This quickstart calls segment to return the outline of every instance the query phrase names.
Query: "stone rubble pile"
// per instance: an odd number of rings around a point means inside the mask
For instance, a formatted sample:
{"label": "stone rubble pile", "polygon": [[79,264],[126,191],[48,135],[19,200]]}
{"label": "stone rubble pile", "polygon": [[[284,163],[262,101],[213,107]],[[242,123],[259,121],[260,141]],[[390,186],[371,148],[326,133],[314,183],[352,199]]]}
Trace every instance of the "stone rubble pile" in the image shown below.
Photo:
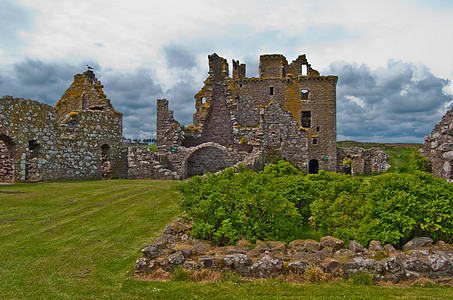
{"label": "stone rubble pile", "polygon": [[432,239],[424,237],[415,238],[403,246],[404,251],[396,250],[391,244],[383,245],[377,241],[372,241],[367,249],[355,241],[351,241],[347,250],[342,240],[329,236],[321,238],[320,242],[312,240],[296,240],[289,243],[278,241],[271,241],[267,242],[257,241],[255,245],[251,245],[244,241],[239,241],[236,246],[227,246],[219,247],[211,246],[208,242],[189,237],[190,225],[180,219],[165,228],[162,235],[142,250],[143,255],[136,263],[136,274],[145,275],[160,270],[171,272],[177,268],[183,268],[194,271],[205,269],[220,271],[234,271],[245,277],[265,278],[288,274],[302,275],[309,269],[318,268],[330,276],[348,278],[355,273],[366,272],[374,275],[375,279],[397,283],[404,280],[412,281],[422,278],[428,278],[438,282],[453,282],[453,246],[440,241],[434,244]]}

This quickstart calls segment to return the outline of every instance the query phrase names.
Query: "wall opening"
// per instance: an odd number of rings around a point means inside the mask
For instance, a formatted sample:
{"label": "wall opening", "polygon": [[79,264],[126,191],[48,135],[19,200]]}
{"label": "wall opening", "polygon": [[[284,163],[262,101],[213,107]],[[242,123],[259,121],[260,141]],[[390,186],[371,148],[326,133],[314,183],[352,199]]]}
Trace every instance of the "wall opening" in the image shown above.
{"label": "wall opening", "polygon": [[14,155],[15,145],[11,138],[4,135],[0,135],[0,182],[14,182]]}
{"label": "wall opening", "polygon": [[311,126],[311,112],[309,111],[302,111],[301,122],[302,127],[306,128],[310,128]]}
{"label": "wall opening", "polygon": [[269,92],[270,95],[274,95],[274,87],[270,87]]}
{"label": "wall opening", "polygon": [[106,144],[105,144],[101,146],[101,175],[102,179],[111,179],[112,177],[111,165],[110,150],[110,146]]}
{"label": "wall opening", "polygon": [[39,160],[40,148],[41,148],[39,143],[35,140],[30,140],[29,143],[26,154],[26,161],[25,180],[30,181],[37,181],[40,179]]}
{"label": "wall opening", "polygon": [[305,89],[304,89],[302,90],[301,91],[301,100],[307,100],[309,99],[308,95],[309,97],[309,90]]}
{"label": "wall opening", "polygon": [[310,159],[309,166],[309,174],[317,174],[319,171],[319,165],[318,160],[314,159],[312,159],[311,161]]}
{"label": "wall opening", "polygon": [[318,145],[318,138],[312,138],[312,144],[314,145]]}
{"label": "wall opening", "polygon": [[187,177],[192,177],[198,175],[202,175],[206,173],[214,173],[218,171],[222,170],[228,167],[226,162],[226,158],[224,153],[221,149],[214,147],[206,147],[200,149],[196,151],[188,158],[187,165]]}
{"label": "wall opening", "polygon": [[343,173],[351,175],[352,173],[352,159],[347,157],[345,158],[344,158],[342,162],[343,166],[342,171],[343,169]]}
{"label": "wall opening", "polygon": [[372,168],[371,161],[369,160],[365,160],[364,163],[364,174],[369,175],[373,174],[372,173]]}
{"label": "wall opening", "polygon": [[301,67],[301,75],[306,76],[308,73],[308,68],[307,64],[302,64]]}

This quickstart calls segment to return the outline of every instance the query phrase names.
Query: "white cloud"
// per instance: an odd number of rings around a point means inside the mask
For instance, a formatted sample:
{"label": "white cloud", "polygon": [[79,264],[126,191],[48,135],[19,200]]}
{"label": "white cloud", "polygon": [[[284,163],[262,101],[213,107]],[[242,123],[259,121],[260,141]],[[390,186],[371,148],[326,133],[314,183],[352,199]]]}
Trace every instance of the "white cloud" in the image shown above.
{"label": "white cloud", "polygon": [[[96,0],[63,1],[47,0],[18,0],[14,2],[4,0],[0,5],[6,3],[16,17],[4,26],[0,43],[0,68],[3,82],[0,86],[0,91],[6,90],[44,99],[53,99],[66,83],[65,79],[49,85],[31,89],[12,66],[21,64],[27,70],[33,66],[29,62],[43,62],[44,66],[29,76],[70,65],[75,68],[71,73],[81,73],[86,62],[97,64],[96,72],[104,83],[110,98],[129,114],[140,114],[142,122],[147,116],[133,108],[139,104],[148,114],[152,113],[154,97],[167,95],[178,119],[188,122],[193,109],[193,92],[200,89],[207,74],[207,55],[216,52],[230,61],[234,58],[247,63],[247,75],[257,75],[259,54],[282,53],[291,61],[304,52],[315,69],[326,70],[334,75],[340,75],[338,93],[348,105],[350,119],[358,122],[375,118],[388,110],[401,112],[428,109],[433,97],[440,97],[435,104],[444,103],[443,92],[453,94],[453,87],[450,82],[442,86],[436,78],[453,79],[453,62],[451,58],[453,39],[448,38],[453,27],[453,6],[449,0],[383,0],[379,1],[345,0],[304,1],[296,0],[232,0],[228,2],[201,0],[186,1]],[[109,86],[109,82],[121,77],[125,80],[131,80],[131,89],[124,91]],[[339,123],[339,133],[358,137],[352,127]],[[125,118],[129,134],[143,134],[130,126],[137,124],[135,119]],[[398,134],[387,128],[387,133],[371,125],[382,137]],[[424,95],[430,90],[429,101],[417,96],[412,88]],[[421,136],[420,132],[413,130],[407,134],[400,132],[400,136]],[[396,96],[414,101],[398,102]],[[407,126],[417,127],[417,123],[403,123]],[[37,76],[29,79],[36,82]],[[145,74],[142,81],[139,74]],[[435,88],[442,90],[434,93]]]}

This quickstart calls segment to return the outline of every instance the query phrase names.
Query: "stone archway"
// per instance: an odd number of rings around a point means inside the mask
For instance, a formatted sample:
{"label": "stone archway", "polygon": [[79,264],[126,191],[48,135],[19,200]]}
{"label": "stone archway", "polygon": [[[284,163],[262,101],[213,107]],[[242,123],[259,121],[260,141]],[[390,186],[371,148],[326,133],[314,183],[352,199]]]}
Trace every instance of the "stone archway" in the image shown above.
{"label": "stone archway", "polygon": [[186,173],[187,177],[192,177],[197,175],[201,175],[207,173],[214,173],[224,169],[229,166],[227,162],[227,157],[224,150],[218,147],[212,146],[206,146],[197,148],[187,159],[186,167],[187,172]]}
{"label": "stone archway", "polygon": [[112,177],[111,163],[110,152],[110,146],[107,144],[103,144],[101,147],[101,178],[104,179],[111,179]]}
{"label": "stone archway", "polygon": [[14,182],[15,178],[14,177],[14,159],[15,145],[11,138],[5,135],[0,135],[0,182]]}

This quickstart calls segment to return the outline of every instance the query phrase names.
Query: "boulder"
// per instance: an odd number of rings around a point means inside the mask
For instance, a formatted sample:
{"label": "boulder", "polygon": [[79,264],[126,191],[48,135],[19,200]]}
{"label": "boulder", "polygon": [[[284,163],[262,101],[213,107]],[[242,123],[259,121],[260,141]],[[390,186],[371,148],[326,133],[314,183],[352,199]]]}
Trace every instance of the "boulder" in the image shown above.
{"label": "boulder", "polygon": [[266,277],[271,277],[279,275],[283,272],[283,262],[279,259],[275,259],[268,255],[265,255],[265,256],[255,263],[250,267],[250,271],[257,277],[265,278]]}
{"label": "boulder", "polygon": [[327,236],[321,238],[320,243],[322,246],[323,247],[329,247],[333,249],[333,251],[336,251],[344,248],[344,242],[341,240],[337,238],[329,236]]}
{"label": "boulder", "polygon": [[385,249],[382,245],[380,241],[372,240],[369,245],[368,249],[371,251],[385,251]]}
{"label": "boulder", "polygon": [[168,262],[172,265],[179,265],[183,263],[184,263],[185,259],[184,255],[183,255],[182,251],[178,251],[174,253],[167,256],[167,258]]}
{"label": "boulder", "polygon": [[349,245],[349,249],[353,252],[355,253],[362,252],[364,251],[363,246],[354,240],[352,240]]}
{"label": "boulder", "polygon": [[416,237],[405,244],[404,243],[403,250],[404,251],[406,251],[415,249],[429,245],[432,245],[433,241],[431,238],[427,237]]}

